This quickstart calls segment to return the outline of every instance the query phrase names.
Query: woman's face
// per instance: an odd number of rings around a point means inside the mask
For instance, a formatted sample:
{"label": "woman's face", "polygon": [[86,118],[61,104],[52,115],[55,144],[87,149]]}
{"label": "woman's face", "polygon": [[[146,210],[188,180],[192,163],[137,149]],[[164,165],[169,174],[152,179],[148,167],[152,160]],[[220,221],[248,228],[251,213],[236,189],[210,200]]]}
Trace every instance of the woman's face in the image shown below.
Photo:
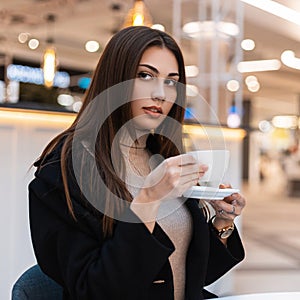
{"label": "woman's face", "polygon": [[157,128],[162,122],[168,114],[172,107],[177,97],[177,90],[176,86],[178,82],[179,78],[178,63],[173,53],[166,48],[161,48],[157,46],[152,46],[145,51],[139,64],[137,74],[134,85],[131,107],[133,116],[133,121],[136,129],[143,130],[151,130]]}

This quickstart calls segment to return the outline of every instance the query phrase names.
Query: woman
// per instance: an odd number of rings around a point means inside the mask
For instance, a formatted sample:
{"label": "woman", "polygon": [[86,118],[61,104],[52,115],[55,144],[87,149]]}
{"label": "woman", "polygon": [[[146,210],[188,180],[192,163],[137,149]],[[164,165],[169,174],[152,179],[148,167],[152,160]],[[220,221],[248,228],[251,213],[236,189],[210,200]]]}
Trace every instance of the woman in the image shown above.
{"label": "woman", "polygon": [[239,193],[212,203],[216,211],[215,219],[208,222],[204,210],[196,199],[185,199],[181,197],[184,191],[195,185],[206,170],[207,166],[199,166],[189,154],[183,154],[181,128],[184,114],[185,78],[183,57],[175,41],[166,33],[141,26],[123,29],[112,38],[103,52],[81,110],[73,124],[65,131],[51,141],[35,164],[37,168],[34,180],[29,184],[30,218],[32,240],[37,260],[43,271],[64,287],[65,299],[203,299],[215,296],[202,288],[213,282],[244,258],[244,252],[237,230],[232,227],[234,218],[240,214],[246,201]]}

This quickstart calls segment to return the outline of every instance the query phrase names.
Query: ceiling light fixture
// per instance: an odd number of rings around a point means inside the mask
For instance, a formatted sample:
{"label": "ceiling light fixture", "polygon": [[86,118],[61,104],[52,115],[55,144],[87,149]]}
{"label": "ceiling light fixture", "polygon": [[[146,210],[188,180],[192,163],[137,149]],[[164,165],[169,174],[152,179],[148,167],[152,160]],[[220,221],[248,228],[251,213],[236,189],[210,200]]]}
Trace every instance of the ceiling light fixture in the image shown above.
{"label": "ceiling light fixture", "polygon": [[186,87],[186,95],[192,97],[197,97],[195,96],[199,95],[199,90],[197,86],[195,85],[187,84]]}
{"label": "ceiling light fixture", "polygon": [[281,65],[280,61],[276,59],[269,59],[271,60],[267,60],[247,61],[243,61],[238,63],[237,68],[240,73],[253,72],[269,71],[278,70],[280,69]]}
{"label": "ceiling light fixture", "polygon": [[188,65],[184,67],[186,68],[185,69],[186,77],[194,77],[198,76],[199,72],[199,68],[195,65]]}
{"label": "ceiling light fixture", "polygon": [[258,92],[260,89],[260,84],[257,80],[256,82],[254,81],[250,83],[247,85],[249,91],[255,93],[253,92]]}
{"label": "ceiling light fixture", "polygon": [[252,92],[258,92],[260,88],[260,84],[256,76],[250,75],[252,76],[248,76],[245,78],[245,82],[249,91]]}
{"label": "ceiling light fixture", "polygon": [[185,24],[182,29],[184,33],[188,36],[192,38],[200,38],[205,37],[209,38],[214,36],[217,33],[221,35],[222,37],[227,38],[231,36],[237,36],[239,33],[239,28],[236,24],[229,22],[224,22],[206,21],[200,22],[202,21],[197,21],[195,22],[190,22]]}
{"label": "ceiling light fixture", "polygon": [[44,81],[44,85],[49,88],[53,86],[54,78],[55,76],[57,63],[56,62],[56,52],[54,48],[53,47],[49,47],[44,51],[42,70],[43,68]]}
{"label": "ceiling light fixture", "polygon": [[28,47],[32,50],[34,50],[38,48],[39,46],[39,40],[34,38],[33,38],[29,40],[28,43]]}
{"label": "ceiling light fixture", "polygon": [[152,19],[148,9],[145,4],[143,0],[135,0],[133,8],[129,10],[129,11],[126,17],[123,27],[136,26],[146,26],[151,27],[152,25]]}
{"label": "ceiling light fixture", "polygon": [[300,25],[300,13],[290,8],[275,1],[269,0],[240,0],[243,2],[250,5],[272,14],[276,16],[284,19],[295,24]]}
{"label": "ceiling light fixture", "polygon": [[252,75],[248,76],[245,78],[245,81],[246,85],[250,85],[254,82],[258,82],[258,80],[256,76]]}
{"label": "ceiling light fixture", "polygon": [[100,46],[99,42],[92,40],[90,40],[86,42],[85,45],[85,49],[86,51],[91,53],[96,52],[99,50]]}
{"label": "ceiling light fixture", "polygon": [[229,110],[227,118],[227,124],[229,128],[238,128],[241,124],[241,118],[238,112],[238,110],[236,106],[235,100],[233,99],[230,107]]}
{"label": "ceiling light fixture", "polygon": [[[47,88],[51,88],[53,86],[55,74],[56,74],[57,66],[57,59],[56,50],[53,45],[54,41],[54,39],[49,37],[47,39],[47,43],[49,44],[44,53],[42,66],[44,79],[44,84]],[[55,15],[51,14],[48,14],[46,18],[48,24],[56,22],[55,21]]]}
{"label": "ceiling light fixture", "polygon": [[293,68],[299,70],[300,70],[300,58],[297,58],[292,50],[285,50],[281,55],[281,60],[283,64],[291,68]]}
{"label": "ceiling light fixture", "polygon": [[272,123],[274,127],[281,128],[290,129],[294,129],[298,127],[298,116],[294,115],[277,115],[272,118]]}
{"label": "ceiling light fixture", "polygon": [[255,42],[251,39],[244,39],[241,43],[241,45],[242,49],[246,51],[250,51],[254,49],[255,47]]}
{"label": "ceiling light fixture", "polygon": [[258,127],[261,132],[266,133],[270,132],[272,128],[272,126],[270,122],[266,120],[263,120],[259,122]]}
{"label": "ceiling light fixture", "polygon": [[30,34],[25,32],[21,32],[18,36],[18,41],[22,44],[26,43],[28,40],[30,36]]}
{"label": "ceiling light fixture", "polygon": [[160,24],[154,24],[150,27],[153,29],[159,30],[165,32],[165,28],[164,25]]}
{"label": "ceiling light fixture", "polygon": [[239,81],[238,81],[234,79],[230,80],[226,83],[226,88],[231,92],[237,92],[239,90],[240,86]]}

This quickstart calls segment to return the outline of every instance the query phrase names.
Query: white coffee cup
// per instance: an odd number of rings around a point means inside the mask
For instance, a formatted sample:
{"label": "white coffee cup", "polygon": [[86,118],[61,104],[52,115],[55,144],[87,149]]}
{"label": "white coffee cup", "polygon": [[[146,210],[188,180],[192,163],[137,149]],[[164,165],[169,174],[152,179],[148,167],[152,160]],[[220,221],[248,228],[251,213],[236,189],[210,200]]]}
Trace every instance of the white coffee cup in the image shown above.
{"label": "white coffee cup", "polygon": [[224,176],[228,168],[230,156],[230,152],[227,150],[198,150],[196,151],[187,152],[190,154],[197,160],[199,164],[203,164],[208,166],[208,170],[205,172],[204,176],[200,178],[199,183],[201,186],[205,186],[214,187],[218,188],[220,184],[224,182]]}

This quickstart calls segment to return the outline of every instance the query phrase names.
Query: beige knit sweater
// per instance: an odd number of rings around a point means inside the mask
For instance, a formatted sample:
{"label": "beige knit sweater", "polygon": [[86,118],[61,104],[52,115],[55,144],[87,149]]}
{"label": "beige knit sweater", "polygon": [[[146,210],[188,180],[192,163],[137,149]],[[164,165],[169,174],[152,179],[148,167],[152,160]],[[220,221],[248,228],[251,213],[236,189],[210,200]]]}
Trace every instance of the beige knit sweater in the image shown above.
{"label": "beige knit sweater", "polygon": [[[174,285],[174,296],[175,300],[184,300],[185,292],[185,272],[186,256],[192,233],[192,220],[188,210],[183,204],[183,201],[180,197],[175,199],[169,200],[161,203],[157,217],[157,222],[169,237],[175,246],[175,250],[169,258],[170,264],[172,269]],[[122,153],[125,159],[126,167],[126,174],[125,178],[128,189],[135,198],[143,184],[145,178],[157,164],[154,159],[150,159],[151,154],[150,154],[145,145],[145,137],[140,138],[138,144],[133,142],[133,141],[128,134],[123,134],[121,138],[120,145]]]}

